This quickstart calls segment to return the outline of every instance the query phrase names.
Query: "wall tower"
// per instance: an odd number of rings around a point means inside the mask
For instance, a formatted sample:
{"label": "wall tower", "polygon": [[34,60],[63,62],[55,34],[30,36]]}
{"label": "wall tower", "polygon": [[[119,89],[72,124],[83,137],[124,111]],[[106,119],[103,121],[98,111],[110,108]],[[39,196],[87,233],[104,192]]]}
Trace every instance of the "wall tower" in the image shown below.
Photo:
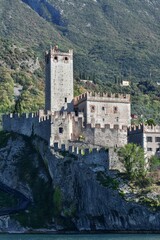
{"label": "wall tower", "polygon": [[64,53],[59,51],[58,46],[53,47],[55,48],[51,48],[49,52],[46,52],[45,60],[46,64],[46,70],[45,91],[45,110],[56,111],[66,111],[70,112],[73,111],[73,50],[69,50],[69,52],[68,53]]}

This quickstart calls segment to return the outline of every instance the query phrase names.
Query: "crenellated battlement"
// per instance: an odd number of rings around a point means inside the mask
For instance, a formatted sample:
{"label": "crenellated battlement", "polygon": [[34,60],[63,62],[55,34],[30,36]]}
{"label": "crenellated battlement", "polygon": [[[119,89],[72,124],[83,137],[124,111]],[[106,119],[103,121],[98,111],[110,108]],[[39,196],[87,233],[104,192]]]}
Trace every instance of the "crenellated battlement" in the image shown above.
{"label": "crenellated battlement", "polygon": [[81,156],[92,154],[99,153],[103,151],[106,151],[106,149],[98,147],[94,148],[84,148],[71,145],[61,144],[57,142],[55,142],[51,148],[55,149],[53,150],[55,151],[64,152],[66,151],[70,153],[70,154],[77,155],[83,155]]}
{"label": "crenellated battlement", "polygon": [[148,133],[160,133],[160,126],[156,125],[157,126],[151,125],[152,126],[141,124],[137,126],[133,125],[128,128],[128,132],[129,134],[133,133],[132,134],[145,132]]}
{"label": "crenellated battlement", "polygon": [[65,56],[67,56],[71,59],[73,59],[73,49],[69,49],[69,51],[67,52],[63,52],[59,51],[58,46],[53,46],[55,47],[51,47],[50,50],[45,52],[45,58],[47,62],[47,58],[53,58],[57,56],[67,57]]}
{"label": "crenellated battlement", "polygon": [[152,133],[152,132],[156,133],[160,133],[160,126],[159,125],[153,126],[155,125],[150,126],[148,125],[144,125],[144,132]]}
{"label": "crenellated battlement", "polygon": [[139,133],[143,132],[144,126],[143,124],[138,124],[140,125],[135,126],[137,125],[131,125],[128,129],[128,133]]}
{"label": "crenellated battlement", "polygon": [[87,124],[86,127],[86,129],[100,129],[104,130],[107,129],[114,130],[118,130],[126,132],[128,128],[128,127],[123,125],[123,126],[118,125],[114,124],[115,125],[107,124],[101,126],[101,124],[94,124],[96,125],[91,124]]}
{"label": "crenellated battlement", "polygon": [[21,114],[17,113],[11,113],[9,114],[5,114],[3,115],[3,119],[25,119],[39,117],[39,114],[37,113],[25,113]]}
{"label": "crenellated battlement", "polygon": [[123,102],[130,103],[130,95],[128,94],[111,93],[102,93],[98,92],[100,93],[94,92],[87,92],[83,94],[81,94],[81,95],[74,98],[74,105],[76,105],[84,101],[88,100],[92,101],[109,102]]}

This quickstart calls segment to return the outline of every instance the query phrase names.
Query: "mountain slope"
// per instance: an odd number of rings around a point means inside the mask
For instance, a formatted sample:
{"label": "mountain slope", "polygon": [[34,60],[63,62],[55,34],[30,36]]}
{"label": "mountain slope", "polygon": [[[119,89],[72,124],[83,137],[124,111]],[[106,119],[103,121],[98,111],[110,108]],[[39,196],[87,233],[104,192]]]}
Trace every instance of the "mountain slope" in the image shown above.
{"label": "mountain slope", "polygon": [[51,43],[54,44],[58,41],[61,44],[65,46],[67,42],[60,34],[57,30],[43,19],[30,8],[19,0],[9,0],[3,1],[5,0],[0,0],[0,10],[1,8],[0,15],[0,36],[4,38],[10,39],[12,41],[17,43],[18,41],[21,45],[25,46],[26,45],[32,47],[41,48],[41,50],[44,50],[44,46],[45,46],[45,50]]}
{"label": "mountain slope", "polygon": [[[153,77],[153,81],[159,79],[160,69],[159,71],[160,57],[160,37],[159,18],[160,2],[157,0],[152,0],[148,1],[144,0],[119,0],[121,1],[113,0],[80,0],[82,1],[74,0],[69,1],[51,0],[22,0],[38,13],[41,17],[50,22],[66,37],[73,43],[82,48],[82,52],[77,55],[75,69],[80,72],[83,73],[88,77],[103,80],[114,80],[114,75],[120,78],[130,78],[134,80],[144,79]],[[83,61],[84,64],[79,64],[79,60]]]}

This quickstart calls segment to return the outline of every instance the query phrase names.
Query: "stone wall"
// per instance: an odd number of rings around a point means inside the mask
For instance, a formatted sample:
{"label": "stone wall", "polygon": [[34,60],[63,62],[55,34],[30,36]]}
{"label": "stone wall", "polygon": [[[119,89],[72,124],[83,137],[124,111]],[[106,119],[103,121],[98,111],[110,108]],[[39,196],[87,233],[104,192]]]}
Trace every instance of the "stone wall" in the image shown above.
{"label": "stone wall", "polygon": [[128,130],[128,142],[130,143],[134,143],[139,145],[144,148],[143,132],[143,125],[138,125],[140,126],[131,126]]}
{"label": "stone wall", "polygon": [[20,116],[17,114],[15,114],[3,115],[3,130],[6,131],[11,132],[15,132],[19,134],[25,135],[29,137],[34,134],[42,138],[48,142],[49,144],[50,140],[50,124],[51,120],[49,116],[39,117],[41,116],[37,113],[38,114],[34,114],[30,113],[32,114],[24,114]]}
{"label": "stone wall", "polygon": [[73,111],[73,51],[71,50],[67,53],[60,52],[58,49],[54,48],[47,52],[46,55],[46,73],[45,94],[45,108],[46,110],[57,111],[61,111],[65,110],[69,111]]}
{"label": "stone wall", "polygon": [[102,146],[107,148],[112,147],[121,147],[127,144],[127,127],[124,126],[124,127],[120,129],[119,126],[115,125],[114,126],[113,128],[109,126],[111,125],[105,125],[104,129],[103,127],[102,129],[101,126],[97,124],[94,129],[93,127],[92,129],[91,125],[87,125],[86,128],[83,129],[83,133],[85,140],[85,142],[89,142],[88,143],[97,145]]}
{"label": "stone wall", "polygon": [[108,149],[100,148],[96,147],[86,148],[82,145],[84,144],[78,146],[68,145],[56,143],[54,143],[54,145],[50,148],[52,149],[56,152],[68,152],[68,155],[66,153],[66,156],[69,156],[69,153],[71,157],[75,156],[80,160],[81,160],[87,164],[101,165],[101,164],[106,166],[105,170],[109,170],[109,166],[110,164],[109,160]]}

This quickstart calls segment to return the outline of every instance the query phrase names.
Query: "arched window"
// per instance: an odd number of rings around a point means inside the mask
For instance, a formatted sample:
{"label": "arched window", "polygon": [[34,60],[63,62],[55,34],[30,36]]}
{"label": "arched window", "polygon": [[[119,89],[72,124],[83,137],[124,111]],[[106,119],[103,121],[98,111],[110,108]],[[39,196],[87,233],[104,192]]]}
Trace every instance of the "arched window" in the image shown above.
{"label": "arched window", "polygon": [[67,64],[68,60],[69,60],[67,56],[64,57],[64,62],[66,62]]}
{"label": "arched window", "polygon": [[57,62],[58,62],[58,57],[56,56],[54,56],[54,61]]}

